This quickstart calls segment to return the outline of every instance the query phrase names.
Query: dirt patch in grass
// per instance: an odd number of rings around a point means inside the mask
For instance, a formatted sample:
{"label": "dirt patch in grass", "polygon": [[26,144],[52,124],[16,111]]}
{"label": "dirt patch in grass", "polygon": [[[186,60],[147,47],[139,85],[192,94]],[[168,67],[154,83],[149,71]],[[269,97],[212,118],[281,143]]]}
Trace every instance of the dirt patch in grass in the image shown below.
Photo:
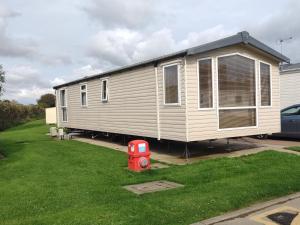
{"label": "dirt patch in grass", "polygon": [[4,157],[0,152],[0,160],[3,159],[4,159]]}

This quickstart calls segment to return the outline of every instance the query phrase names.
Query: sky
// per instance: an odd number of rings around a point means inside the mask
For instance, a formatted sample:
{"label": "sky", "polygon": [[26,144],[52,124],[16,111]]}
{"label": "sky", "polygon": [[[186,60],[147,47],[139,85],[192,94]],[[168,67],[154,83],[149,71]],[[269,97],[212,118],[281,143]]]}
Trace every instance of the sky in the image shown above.
{"label": "sky", "polygon": [[52,87],[62,83],[147,59],[209,42],[246,30],[253,36],[276,50],[281,51],[279,39],[293,38],[284,42],[282,50],[284,55],[288,56],[292,63],[300,62],[300,0],[230,0],[222,1],[200,0],[68,0],[0,0],[0,63],[6,72],[5,92],[1,99],[15,100],[21,103],[28,104],[34,103],[44,93],[54,93]]}

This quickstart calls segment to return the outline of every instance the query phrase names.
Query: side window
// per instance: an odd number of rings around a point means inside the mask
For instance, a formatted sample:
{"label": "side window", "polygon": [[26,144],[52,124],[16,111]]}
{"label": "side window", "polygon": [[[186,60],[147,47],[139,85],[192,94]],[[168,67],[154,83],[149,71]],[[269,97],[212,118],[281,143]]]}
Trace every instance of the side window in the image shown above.
{"label": "side window", "polygon": [[271,106],[271,70],[270,65],[260,62],[260,80],[261,98],[261,106]]}
{"label": "side window", "polygon": [[213,108],[213,88],[212,81],[213,83],[212,74],[212,59],[202,59],[198,61],[198,62],[199,90],[199,107],[200,109],[204,109]]}
{"label": "side window", "polygon": [[171,65],[163,67],[164,88],[164,103],[167,105],[176,105],[180,103],[179,98],[179,92],[180,94],[179,87],[179,65],[175,64],[177,65]]}
{"label": "side window", "polygon": [[85,84],[83,85],[81,85],[80,88],[81,101],[81,105],[82,107],[86,107],[87,105],[87,85]]}
{"label": "side window", "polygon": [[283,111],[282,111],[281,115],[286,116],[296,115],[300,115],[300,106],[296,107],[294,107],[287,109]]}
{"label": "side window", "polygon": [[101,91],[101,101],[103,102],[107,102],[108,100],[108,81],[109,80],[105,79],[101,81],[101,88],[102,86]]}
{"label": "side window", "polygon": [[62,122],[67,122],[68,120],[67,104],[66,101],[67,103],[66,98],[66,90],[62,89],[64,90],[60,90],[60,105],[62,116]]}

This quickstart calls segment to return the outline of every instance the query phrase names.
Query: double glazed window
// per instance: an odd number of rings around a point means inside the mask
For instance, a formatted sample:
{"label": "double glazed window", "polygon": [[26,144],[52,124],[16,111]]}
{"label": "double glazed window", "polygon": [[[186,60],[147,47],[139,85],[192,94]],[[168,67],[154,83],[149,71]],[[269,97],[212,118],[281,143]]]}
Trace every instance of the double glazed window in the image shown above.
{"label": "double glazed window", "polygon": [[212,68],[212,59],[202,59],[198,61],[198,70],[199,91],[199,107],[200,109],[213,108],[213,87]]}
{"label": "double glazed window", "polygon": [[67,122],[68,118],[67,113],[67,107],[66,94],[66,90],[60,90],[60,104],[62,115],[62,120],[63,122]]}
{"label": "double glazed window", "polygon": [[108,81],[109,80],[105,79],[101,81],[102,85],[100,86],[102,86],[101,97],[102,102],[107,102],[108,100]]}
{"label": "double glazed window", "polygon": [[261,106],[271,106],[271,78],[270,65],[260,62],[260,81],[261,99]]}
{"label": "double glazed window", "polygon": [[83,85],[81,85],[80,88],[81,101],[81,105],[82,107],[86,107],[87,105],[87,85],[85,84]]}
{"label": "double glazed window", "polygon": [[176,105],[180,104],[180,99],[179,94],[180,96],[179,85],[179,65],[177,64],[173,65],[171,65],[163,67],[164,85],[164,103],[167,105]]}
{"label": "double glazed window", "polygon": [[256,90],[255,67],[255,61],[246,57],[238,55],[231,55],[218,58],[218,71],[219,115],[219,128],[222,129],[228,128],[247,127],[256,126]]}

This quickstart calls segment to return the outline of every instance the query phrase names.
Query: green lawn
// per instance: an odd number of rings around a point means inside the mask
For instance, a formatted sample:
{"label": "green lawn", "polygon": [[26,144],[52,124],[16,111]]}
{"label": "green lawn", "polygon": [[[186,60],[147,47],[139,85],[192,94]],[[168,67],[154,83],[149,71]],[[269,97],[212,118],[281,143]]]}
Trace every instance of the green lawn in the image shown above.
{"label": "green lawn", "polygon": [[[44,134],[49,130],[41,121],[35,121],[9,130],[0,134],[0,150],[6,158],[0,161],[0,225],[20,225],[24,224],[37,225],[55,224],[59,225],[70,224],[74,225],[103,224],[107,225],[112,224],[138,225],[145,224],[189,224],[204,219],[221,214],[228,211],[247,206],[253,203],[300,191],[300,157],[295,155],[270,151],[250,156],[238,158],[225,158],[203,161],[195,164],[183,166],[173,166],[167,169],[158,170],[141,173],[133,173],[126,170],[127,160],[126,154],[108,149],[74,141],[63,141],[53,140]],[[164,179],[181,183],[186,187],[138,196],[123,189],[123,185],[155,180]]]}
{"label": "green lawn", "polygon": [[300,146],[294,146],[292,147],[288,147],[287,149],[300,152]]}

